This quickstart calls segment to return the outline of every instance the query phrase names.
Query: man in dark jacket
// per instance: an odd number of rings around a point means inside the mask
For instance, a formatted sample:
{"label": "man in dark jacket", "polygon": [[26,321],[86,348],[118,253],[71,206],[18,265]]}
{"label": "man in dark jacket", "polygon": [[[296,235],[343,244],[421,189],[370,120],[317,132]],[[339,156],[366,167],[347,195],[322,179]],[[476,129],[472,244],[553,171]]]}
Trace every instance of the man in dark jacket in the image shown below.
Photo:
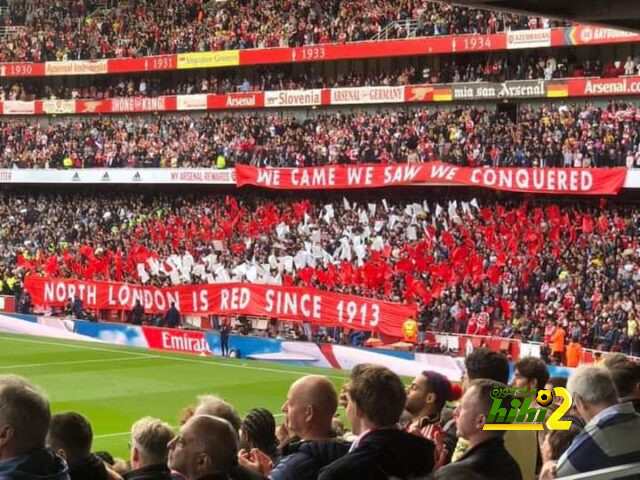
{"label": "man in dark jacket", "polygon": [[[334,384],[325,377],[313,375],[301,378],[292,384],[283,407],[289,432],[301,440],[289,444],[283,448],[282,457],[270,474],[271,480],[317,480],[320,469],[347,454],[351,444],[332,438],[332,421],[338,405],[338,398]],[[249,452],[241,451],[239,457],[241,464],[248,465],[266,476],[270,473],[259,467],[269,462],[261,462],[259,457],[266,458],[265,452]]]}
{"label": "man in dark jacket", "polygon": [[0,480],[70,480],[66,463],[51,450],[45,447],[46,436],[51,418],[49,403],[45,396],[35,387],[22,378],[14,376],[0,376],[0,440]]}
{"label": "man in dark jacket", "polygon": [[175,302],[172,302],[170,309],[166,312],[164,320],[165,320],[165,325],[169,328],[175,328],[180,325],[180,314],[178,310],[175,305]]}
{"label": "man in dark jacket", "polygon": [[143,317],[145,312],[144,307],[141,303],[140,300],[136,300],[136,304],[134,306],[132,310],[132,323],[135,325],[142,325]]}
{"label": "man in dark jacket", "polygon": [[391,477],[399,479],[408,479],[427,475],[433,470],[435,459],[435,446],[431,441],[402,431],[397,425],[406,403],[406,394],[401,379],[386,367],[369,364],[361,364],[352,369],[348,392],[347,415],[351,423],[353,433],[359,435],[348,454],[321,470],[318,480],[385,480]]}
{"label": "man in dark jacket", "polygon": [[[438,473],[442,475],[452,475],[470,468],[475,472],[485,477],[494,480],[522,480],[521,470],[518,464],[505,448],[503,437],[505,431],[487,431],[483,430],[484,425],[491,410],[493,401],[491,394],[492,389],[496,387],[507,389],[506,385],[500,383],[493,380],[481,379],[471,381],[456,411],[458,434],[469,442],[469,448],[459,460],[440,469]],[[507,396],[501,403],[505,405],[510,405],[512,397]]]}
{"label": "man in dark jacket", "polygon": [[52,416],[47,439],[47,442],[52,449],[68,462],[70,480],[108,480],[111,476],[107,469],[106,465],[101,459],[91,452],[93,436],[91,426],[86,418],[75,412],[66,412]]}
{"label": "man in dark jacket", "polygon": [[130,458],[132,470],[124,476],[124,480],[171,480],[171,475],[167,465],[168,457],[167,446],[174,436],[173,431],[169,425],[157,419],[146,417],[136,422],[132,427],[132,433],[130,445]]}

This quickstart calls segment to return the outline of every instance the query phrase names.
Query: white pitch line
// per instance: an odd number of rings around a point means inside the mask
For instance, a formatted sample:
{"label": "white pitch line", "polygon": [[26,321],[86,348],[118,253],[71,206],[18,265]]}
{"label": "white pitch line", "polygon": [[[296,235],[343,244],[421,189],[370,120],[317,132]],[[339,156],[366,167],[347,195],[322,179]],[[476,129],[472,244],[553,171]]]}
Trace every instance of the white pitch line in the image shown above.
{"label": "white pitch line", "polygon": [[[121,436],[130,435],[131,434],[130,430],[125,432],[111,433],[108,434],[94,435],[93,439],[99,439],[117,437]],[[276,418],[283,417],[284,417],[284,413],[277,413],[272,415]],[[179,428],[178,426],[171,426],[172,429],[175,430]]]}
{"label": "white pitch line", "polygon": [[122,361],[127,360],[133,360],[130,356],[126,357],[112,358],[103,359],[81,360],[76,361],[54,362],[47,363],[27,364],[19,364],[8,366],[0,366],[0,370],[13,369],[29,368],[42,367],[52,366],[73,365],[96,363],[106,363]]}
{"label": "white pitch line", "polygon": [[[252,366],[244,364],[240,365],[228,363],[224,360],[210,359],[212,360],[201,360],[176,356],[167,356],[133,352],[121,350],[102,348],[97,348],[86,346],[50,341],[44,341],[21,338],[6,337],[0,336],[0,341],[5,340],[47,345],[61,346],[69,348],[74,348],[93,351],[103,351],[112,353],[116,352],[146,358],[163,359],[167,359],[184,362],[216,366],[216,367],[235,368],[293,375],[308,375],[309,372],[290,370],[285,370],[273,368]],[[330,375],[326,373],[326,377],[334,379],[344,380],[347,376]],[[127,346],[118,345],[116,346],[127,348]]]}

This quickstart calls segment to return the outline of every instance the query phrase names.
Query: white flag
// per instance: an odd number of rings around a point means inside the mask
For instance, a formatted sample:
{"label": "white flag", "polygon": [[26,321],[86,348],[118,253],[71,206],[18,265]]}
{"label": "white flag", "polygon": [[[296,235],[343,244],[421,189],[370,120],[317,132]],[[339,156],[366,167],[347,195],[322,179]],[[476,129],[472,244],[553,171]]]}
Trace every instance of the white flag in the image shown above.
{"label": "white flag", "polygon": [[374,217],[376,212],[376,204],[374,203],[368,203],[369,216]]}
{"label": "white flag", "polygon": [[443,212],[444,211],[442,207],[438,204],[436,204],[435,210],[435,214],[436,218],[440,216]]}
{"label": "white flag", "polygon": [[476,199],[475,198],[471,200],[470,205],[477,209],[478,210],[480,210],[479,206]]}
{"label": "white flag", "polygon": [[348,201],[344,196],[343,199],[343,205],[346,210],[351,210],[351,207]]}

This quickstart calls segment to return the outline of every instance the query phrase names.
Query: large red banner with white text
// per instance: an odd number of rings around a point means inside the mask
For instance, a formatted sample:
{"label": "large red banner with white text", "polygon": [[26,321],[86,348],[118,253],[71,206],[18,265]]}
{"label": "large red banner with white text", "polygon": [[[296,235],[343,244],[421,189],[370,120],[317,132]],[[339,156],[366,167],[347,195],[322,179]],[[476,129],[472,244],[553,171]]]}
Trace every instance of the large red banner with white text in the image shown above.
{"label": "large red banner with white text", "polygon": [[49,279],[30,276],[25,280],[25,289],[31,294],[34,305],[45,306],[64,306],[77,295],[82,301],[86,309],[107,310],[131,310],[139,299],[148,313],[164,313],[174,301],[181,314],[249,315],[307,322],[328,327],[344,327],[358,330],[375,331],[394,337],[402,337],[401,326],[410,317],[415,317],[417,310],[415,305],[398,304],[360,297],[345,295],[308,288],[236,283],[194,285],[160,288],[112,282],[90,282],[72,279]]}
{"label": "large red banner with white text", "polygon": [[460,167],[438,162],[422,164],[361,165],[347,166],[342,165],[306,168],[275,168],[263,169],[242,165],[236,165],[236,181],[238,186],[252,185],[272,189],[307,189],[312,190],[335,189],[370,188],[418,184],[443,185],[453,185],[488,188],[497,190],[532,193],[600,195],[612,195],[617,194],[625,182],[627,170],[623,168],[612,169],[516,168],[483,168]]}

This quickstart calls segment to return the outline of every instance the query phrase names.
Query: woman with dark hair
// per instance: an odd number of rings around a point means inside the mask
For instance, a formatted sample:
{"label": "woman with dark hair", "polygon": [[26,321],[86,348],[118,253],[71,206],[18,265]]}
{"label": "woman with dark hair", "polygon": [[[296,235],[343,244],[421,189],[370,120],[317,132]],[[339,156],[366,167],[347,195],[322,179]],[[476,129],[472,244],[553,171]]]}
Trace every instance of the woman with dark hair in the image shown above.
{"label": "woman with dark hair", "polygon": [[279,456],[278,445],[278,441],[276,437],[276,424],[274,416],[269,410],[262,408],[255,408],[248,412],[241,424],[240,433],[240,440],[241,448],[248,452],[254,449],[258,449],[268,455],[273,463],[277,463]]}

